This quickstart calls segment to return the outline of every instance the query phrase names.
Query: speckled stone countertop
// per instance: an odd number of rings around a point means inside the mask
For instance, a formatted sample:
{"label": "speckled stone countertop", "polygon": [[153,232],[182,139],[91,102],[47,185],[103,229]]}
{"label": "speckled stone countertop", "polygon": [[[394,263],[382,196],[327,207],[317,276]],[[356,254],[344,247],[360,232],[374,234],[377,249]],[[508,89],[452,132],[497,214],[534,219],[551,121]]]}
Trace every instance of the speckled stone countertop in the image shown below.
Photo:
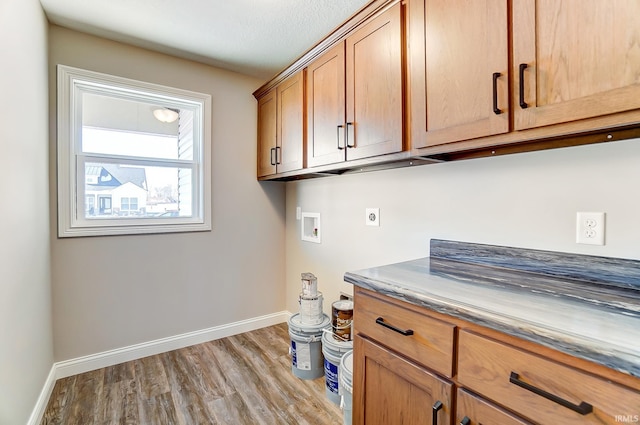
{"label": "speckled stone countertop", "polygon": [[344,280],[357,286],[375,291],[382,294],[550,347],[565,353],[601,364],[624,373],[640,378],[640,261],[438,240],[431,240],[431,257],[345,273]]}

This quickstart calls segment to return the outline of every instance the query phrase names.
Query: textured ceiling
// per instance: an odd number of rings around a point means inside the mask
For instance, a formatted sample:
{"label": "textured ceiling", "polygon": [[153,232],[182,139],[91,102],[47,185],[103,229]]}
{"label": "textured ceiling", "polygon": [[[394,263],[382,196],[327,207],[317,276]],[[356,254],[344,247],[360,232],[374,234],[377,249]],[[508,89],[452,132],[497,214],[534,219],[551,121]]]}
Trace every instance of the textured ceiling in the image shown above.
{"label": "textured ceiling", "polygon": [[61,26],[193,60],[267,80],[286,67],[371,0],[40,0],[50,22]]}

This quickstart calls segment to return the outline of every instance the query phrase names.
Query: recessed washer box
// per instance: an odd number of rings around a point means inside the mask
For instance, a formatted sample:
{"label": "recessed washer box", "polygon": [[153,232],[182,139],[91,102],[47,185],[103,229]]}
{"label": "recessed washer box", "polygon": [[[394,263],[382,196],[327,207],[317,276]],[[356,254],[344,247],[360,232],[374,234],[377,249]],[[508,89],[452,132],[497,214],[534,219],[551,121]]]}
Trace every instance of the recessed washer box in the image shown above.
{"label": "recessed washer box", "polygon": [[301,239],[305,241],[317,243],[321,243],[321,230],[320,213],[316,213],[302,212],[301,217]]}

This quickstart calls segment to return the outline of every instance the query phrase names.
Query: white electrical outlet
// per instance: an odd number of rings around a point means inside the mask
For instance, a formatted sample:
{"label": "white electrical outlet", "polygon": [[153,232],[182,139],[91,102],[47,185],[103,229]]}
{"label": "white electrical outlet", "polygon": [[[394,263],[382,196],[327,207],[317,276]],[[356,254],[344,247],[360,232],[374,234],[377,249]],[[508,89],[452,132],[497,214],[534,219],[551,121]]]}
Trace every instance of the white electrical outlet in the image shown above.
{"label": "white electrical outlet", "polygon": [[577,212],[576,229],[576,243],[584,244],[605,245],[605,212]]}
{"label": "white electrical outlet", "polygon": [[379,208],[366,208],[365,211],[365,221],[366,225],[371,226],[380,226],[380,213]]}

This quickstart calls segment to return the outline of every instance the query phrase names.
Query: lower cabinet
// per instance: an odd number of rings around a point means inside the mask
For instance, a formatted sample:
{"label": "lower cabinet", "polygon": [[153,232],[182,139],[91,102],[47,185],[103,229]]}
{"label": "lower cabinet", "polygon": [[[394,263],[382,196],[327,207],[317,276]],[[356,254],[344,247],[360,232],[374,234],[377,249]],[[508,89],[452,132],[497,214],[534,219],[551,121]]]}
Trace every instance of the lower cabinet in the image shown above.
{"label": "lower cabinet", "polygon": [[621,416],[628,412],[635,414],[640,411],[640,394],[611,382],[577,370],[549,359],[466,330],[460,330],[458,341],[458,371],[457,380],[459,384],[481,394],[537,423],[560,423],[564,425],[601,424],[612,424],[620,422],[615,416]]}
{"label": "lower cabinet", "polygon": [[606,369],[598,373],[577,369],[572,359],[568,361],[565,355],[547,350],[545,355],[534,352],[537,348],[528,343],[528,350],[522,349],[523,341],[456,318],[444,315],[356,287],[354,298],[354,327],[353,425],[453,424],[459,425],[586,424],[615,424],[629,418],[636,422],[640,408],[640,382],[616,382],[614,371]]}
{"label": "lower cabinet", "polygon": [[360,380],[355,385],[359,390],[354,395],[353,424],[382,425],[401,424],[405,425],[434,424],[450,424],[452,403],[453,384],[437,376],[428,370],[407,360],[384,347],[361,337],[355,336],[354,353],[359,353],[354,359],[354,375]]}
{"label": "lower cabinet", "polygon": [[503,410],[478,396],[458,387],[457,394],[456,420],[454,424],[467,425],[493,424],[506,425],[528,425],[529,423]]}

